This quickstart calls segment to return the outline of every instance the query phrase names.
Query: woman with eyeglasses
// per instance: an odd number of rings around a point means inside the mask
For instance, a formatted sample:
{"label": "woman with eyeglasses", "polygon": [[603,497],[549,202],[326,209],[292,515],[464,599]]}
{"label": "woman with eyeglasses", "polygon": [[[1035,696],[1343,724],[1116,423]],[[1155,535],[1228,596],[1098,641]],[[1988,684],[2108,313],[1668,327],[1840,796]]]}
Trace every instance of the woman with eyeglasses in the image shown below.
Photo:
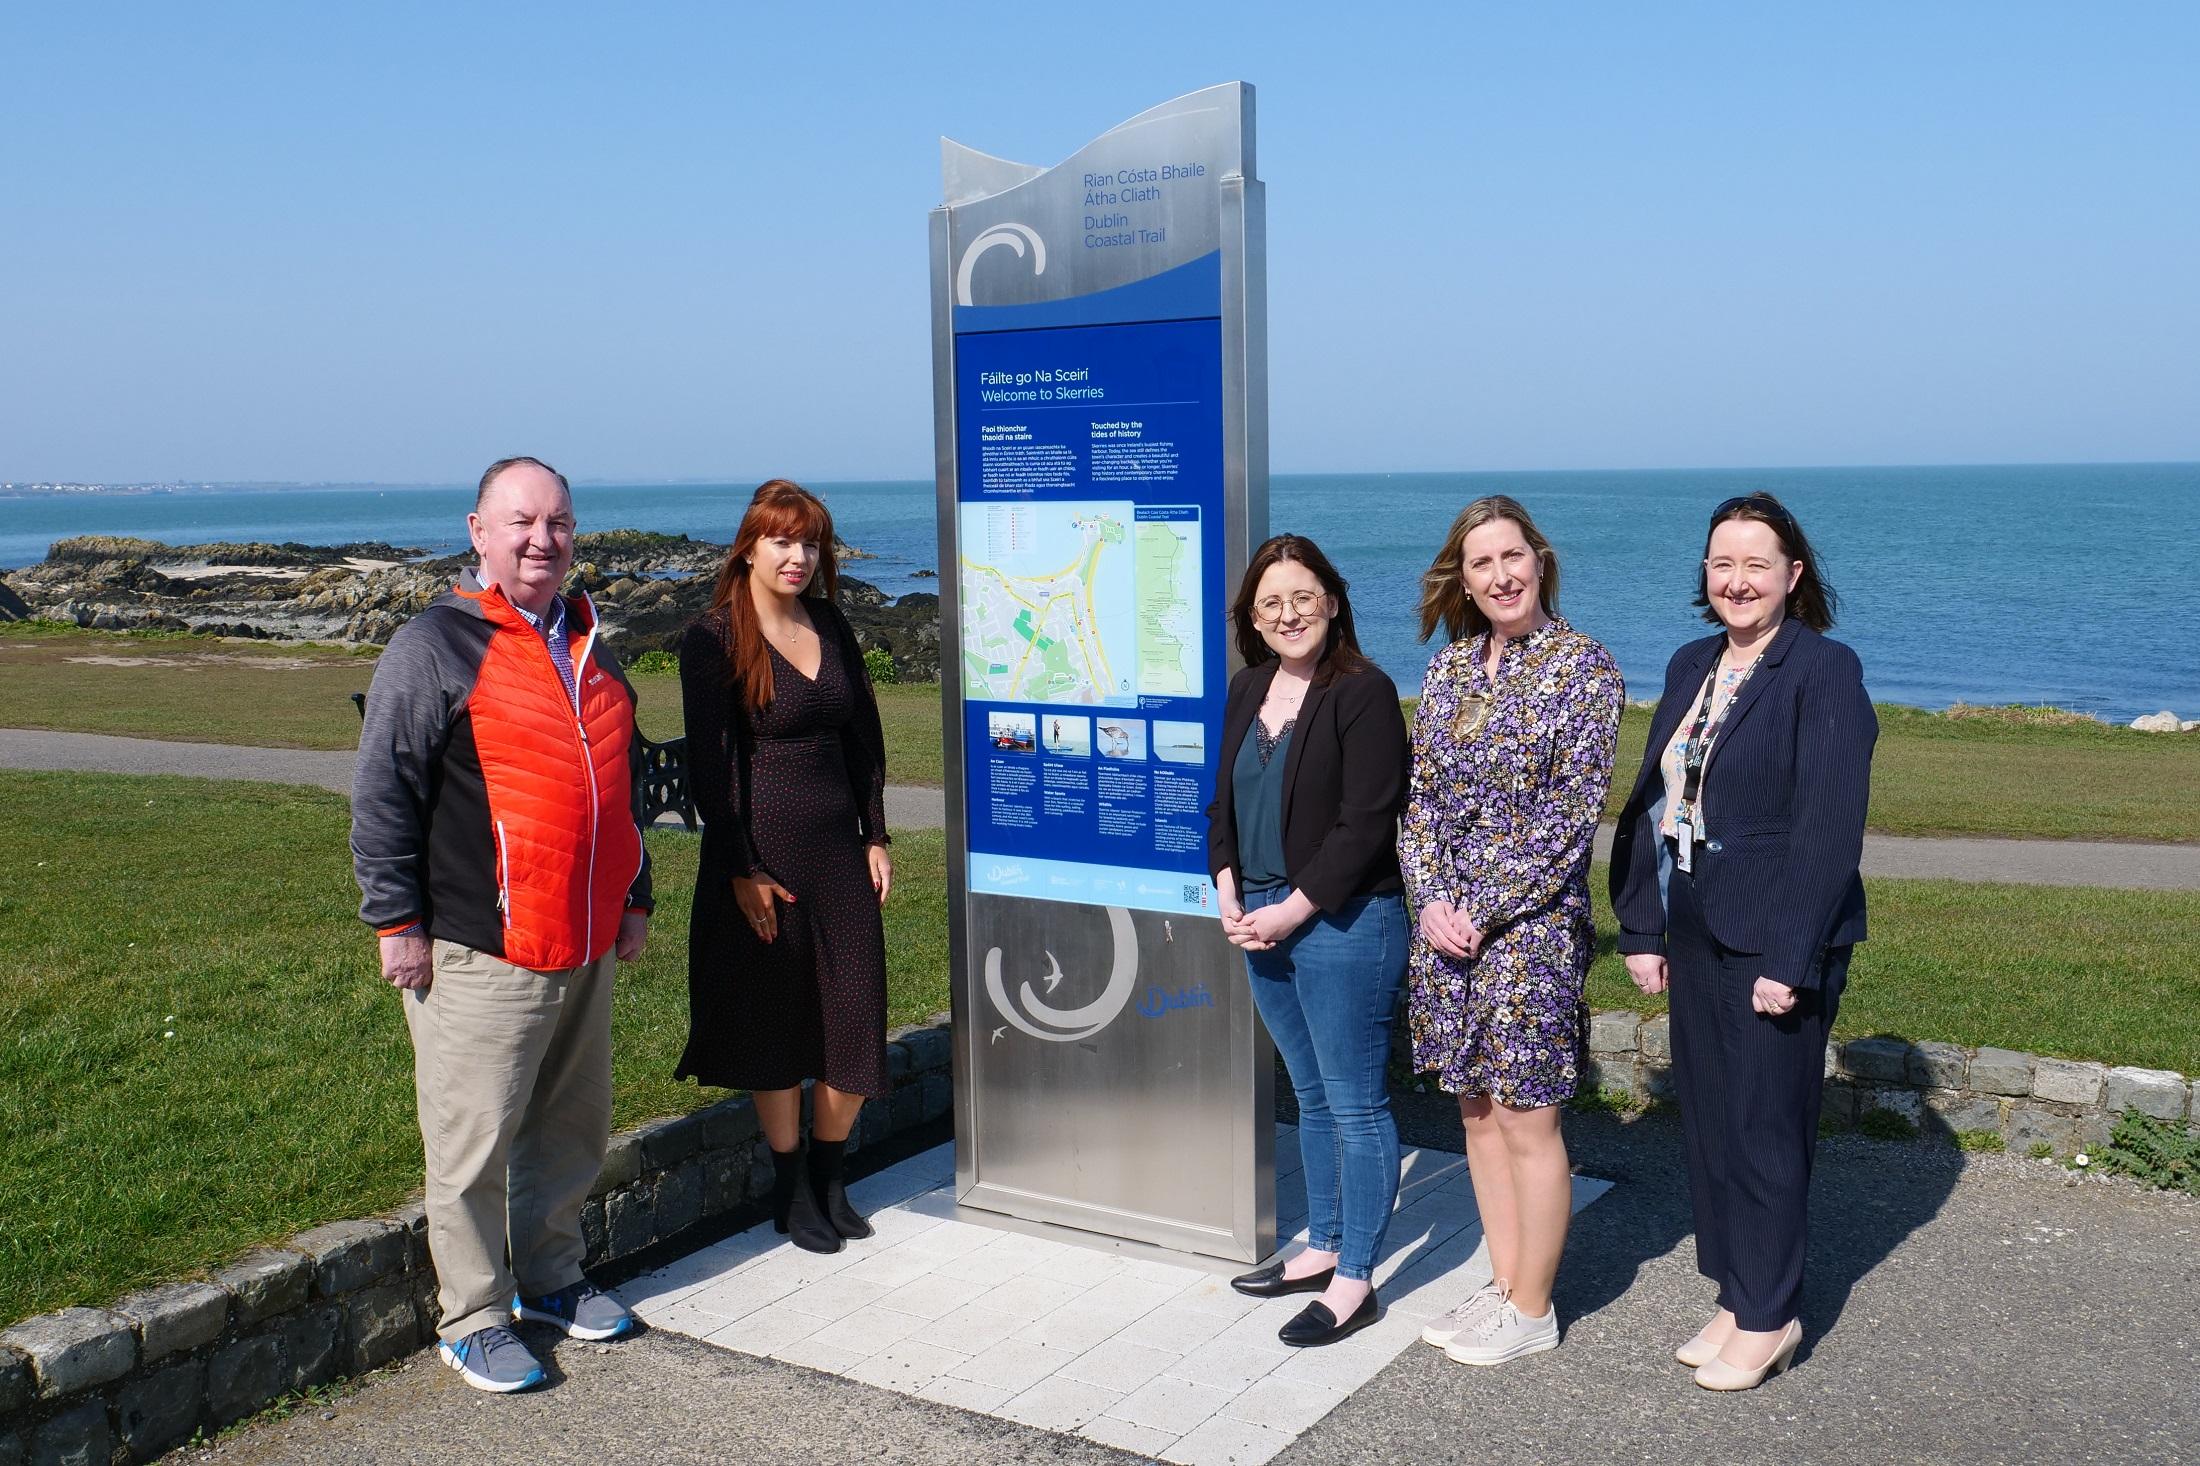
{"label": "woman with eyeglasses", "polygon": [[1695,603],[1721,632],[1684,646],[1671,659],[1637,782],[1619,821],[1609,876],[1628,973],[1644,993],[1669,992],[1673,1075],[1681,1107],[1700,1272],[1718,1286],[1717,1314],[1675,1354],[1707,1390],[1747,1390],[1789,1364],[1803,1335],[1798,1317],[1806,1238],[1806,1202],[1820,1110],[1825,1049],[1855,944],[1867,935],[1859,867],[1876,721],[1855,652],[1821,634],[1832,627],[1836,600],[1795,517],[1769,493],[1726,500],[1711,517]]}
{"label": "woman with eyeglasses", "polygon": [[1394,682],[1359,652],[1345,582],[1313,541],[1285,533],[1260,545],[1247,568],[1230,613],[1244,666],[1229,686],[1210,821],[1209,854],[1227,938],[1245,952],[1253,998],[1288,1068],[1300,1111],[1298,1134],[1308,1201],[1308,1247],[1290,1258],[1233,1279],[1234,1288],[1253,1297],[1320,1294],[1278,1332],[1287,1346],[1323,1345],[1360,1330],[1379,1316],[1371,1277],[1396,1198],[1400,1161],[1385,1065],[1409,939],[1394,834],[1407,783],[1407,735]]}
{"label": "woman with eyeglasses", "polygon": [[1408,993],[1414,1066],[1459,1098],[1470,1177],[1494,1275],[1457,1309],[1427,1326],[1422,1337],[1459,1363],[1493,1366],[1556,1347],[1560,1336],[1551,1295],[1572,1209],[1571,1173],[1557,1109],[1580,1084],[1588,1018],[1582,989],[1596,946],[1588,882],[1594,834],[1610,781],[1624,692],[1620,671],[1605,648],[1558,617],[1559,559],[1521,504],[1499,494],[1474,501],[1457,517],[1422,582],[1421,637],[1443,626],[1450,641],[1431,661],[1414,721],[1412,787],[1401,836],[1401,859],[1418,922]]}

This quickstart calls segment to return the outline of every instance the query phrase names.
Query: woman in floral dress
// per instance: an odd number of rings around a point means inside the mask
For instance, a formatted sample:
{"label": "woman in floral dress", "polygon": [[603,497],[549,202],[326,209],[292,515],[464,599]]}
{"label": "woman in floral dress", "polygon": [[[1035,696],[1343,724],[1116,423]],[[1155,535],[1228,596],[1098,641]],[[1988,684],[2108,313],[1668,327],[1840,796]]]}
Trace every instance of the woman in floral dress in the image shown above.
{"label": "woman in floral dress", "polygon": [[1593,837],[1610,780],[1625,689],[1610,653],[1556,616],[1560,571],[1555,553],[1519,503],[1492,495],[1463,510],[1423,581],[1422,637],[1443,626],[1451,641],[1430,663],[1413,725],[1414,771],[1399,847],[1403,874],[1418,921],[1409,970],[1409,1016],[1416,1067],[1459,1096],[1470,1174],[1495,1276],[1466,1303],[1424,1330],[1424,1338],[1464,1364],[1494,1365],[1557,1346],[1559,1334],[1550,1296],[1571,1210],[1570,1168],[1556,1109],[1579,1084],[1586,1024],[1583,985],[1595,948],[1588,881]]}

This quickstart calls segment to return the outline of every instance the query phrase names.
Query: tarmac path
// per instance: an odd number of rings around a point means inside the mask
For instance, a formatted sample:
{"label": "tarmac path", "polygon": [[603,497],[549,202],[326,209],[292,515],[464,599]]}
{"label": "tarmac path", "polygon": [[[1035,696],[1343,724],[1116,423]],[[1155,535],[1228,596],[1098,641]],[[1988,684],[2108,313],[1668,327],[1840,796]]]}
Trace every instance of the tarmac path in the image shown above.
{"label": "tarmac path", "polygon": [[[1893,836],[1867,834],[1862,868],[1866,876],[2161,890],[2200,890],[2200,844]],[[156,773],[301,784],[349,793],[352,761],[351,752],[203,744],[43,730],[0,729],[0,768],[149,774]],[[887,816],[889,828],[936,829],[944,823],[944,793],[939,789],[894,785],[888,789]],[[1611,829],[1601,828],[1596,852],[1601,860],[1609,851]]]}
{"label": "tarmac path", "polygon": [[[0,728],[0,769],[179,775],[305,785],[350,795],[354,756],[350,751],[293,749],[181,742],[82,733]],[[938,828],[944,821],[944,798],[941,790],[897,785],[886,791],[888,829]],[[679,823],[668,815],[659,822]]]}
{"label": "tarmac path", "polygon": [[[1561,1349],[1498,1369],[1467,1369],[1416,1343],[1275,1458],[1278,1463],[1534,1461],[1547,1463],[1757,1461],[1832,1463],[2022,1461],[2177,1462],[2200,1454],[2200,1202],[2010,1156],[1966,1156],[1942,1146],[1840,1137],[1822,1144],[1816,1177],[1804,1352],[1796,1368],[1746,1396],[1700,1392],[1669,1354],[1710,1312],[1710,1289],[1695,1273],[1677,1121],[1656,1113],[1633,1120],[1569,1113],[1567,1132],[1578,1169],[1617,1184],[1576,1218],[1556,1296],[1566,1331]],[[1102,1447],[659,1332],[610,1346],[572,1345],[527,1325],[530,1342],[553,1357],[553,1385],[523,1397],[483,1397],[423,1353],[330,1407],[248,1429],[188,1461],[363,1466],[405,1461],[556,1462],[1081,1462],[1137,1460]],[[1443,1096],[1398,1096],[1407,1142],[1458,1149],[1457,1116]]]}

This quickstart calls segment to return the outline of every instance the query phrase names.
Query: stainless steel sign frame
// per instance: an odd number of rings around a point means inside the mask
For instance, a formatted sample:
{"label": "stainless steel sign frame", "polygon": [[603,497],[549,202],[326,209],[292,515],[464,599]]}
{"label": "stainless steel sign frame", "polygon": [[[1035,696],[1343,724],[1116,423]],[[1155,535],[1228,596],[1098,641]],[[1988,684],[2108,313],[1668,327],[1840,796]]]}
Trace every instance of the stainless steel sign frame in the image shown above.
{"label": "stainless steel sign frame", "polygon": [[944,202],[930,215],[958,1200],[968,1206],[1219,1257],[1255,1261],[1274,1249],[1273,1050],[1252,1006],[1241,956],[1221,936],[1203,841],[1226,683],[1236,665],[1226,601],[1267,524],[1264,208],[1255,166],[1253,88],[1237,82],[1195,92],[1131,118],[1051,169],[1006,162],[943,139]]}

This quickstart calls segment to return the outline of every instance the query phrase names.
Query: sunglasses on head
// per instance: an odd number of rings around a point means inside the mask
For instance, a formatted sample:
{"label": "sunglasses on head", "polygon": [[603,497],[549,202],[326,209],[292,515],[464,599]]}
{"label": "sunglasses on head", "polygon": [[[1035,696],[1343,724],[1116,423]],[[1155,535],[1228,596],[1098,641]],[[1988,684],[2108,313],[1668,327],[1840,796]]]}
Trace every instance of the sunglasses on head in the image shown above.
{"label": "sunglasses on head", "polygon": [[1752,508],[1778,523],[1792,528],[1795,522],[1791,514],[1782,506],[1768,496],[1753,493],[1729,498],[1716,507],[1711,517],[1714,526],[1737,510]]}

